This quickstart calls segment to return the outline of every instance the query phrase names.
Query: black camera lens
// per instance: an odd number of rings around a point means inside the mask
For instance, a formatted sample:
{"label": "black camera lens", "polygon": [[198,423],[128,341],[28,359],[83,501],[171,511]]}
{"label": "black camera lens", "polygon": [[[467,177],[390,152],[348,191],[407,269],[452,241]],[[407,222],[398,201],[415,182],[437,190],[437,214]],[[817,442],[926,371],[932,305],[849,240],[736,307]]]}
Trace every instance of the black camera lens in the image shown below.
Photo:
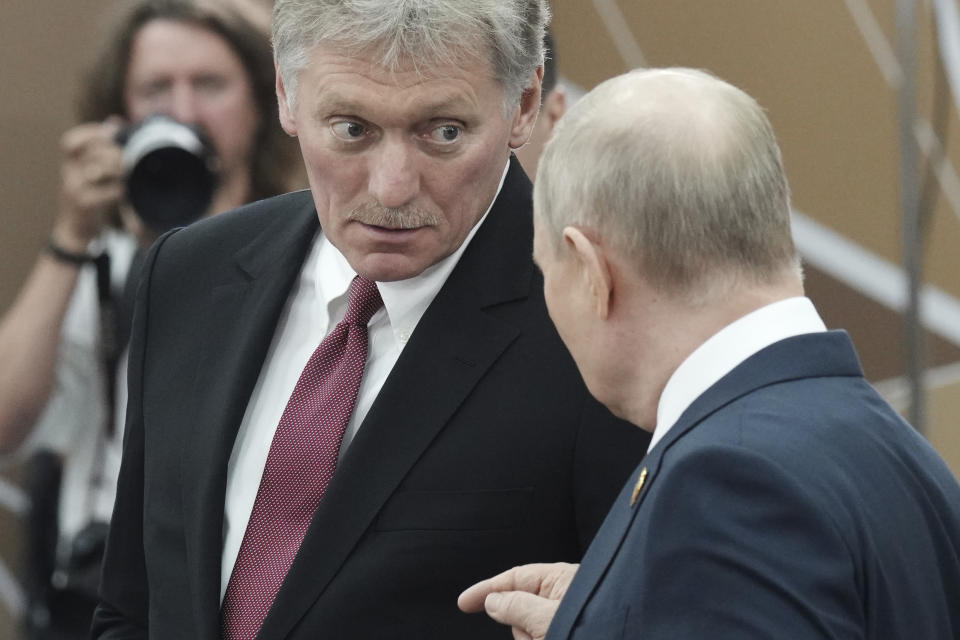
{"label": "black camera lens", "polygon": [[144,120],[122,136],[123,160],[126,171],[126,185],[127,197],[137,214],[150,229],[157,233],[162,233],[172,228],[189,224],[204,214],[210,205],[217,182],[215,153],[203,132],[164,115],[156,115]]}

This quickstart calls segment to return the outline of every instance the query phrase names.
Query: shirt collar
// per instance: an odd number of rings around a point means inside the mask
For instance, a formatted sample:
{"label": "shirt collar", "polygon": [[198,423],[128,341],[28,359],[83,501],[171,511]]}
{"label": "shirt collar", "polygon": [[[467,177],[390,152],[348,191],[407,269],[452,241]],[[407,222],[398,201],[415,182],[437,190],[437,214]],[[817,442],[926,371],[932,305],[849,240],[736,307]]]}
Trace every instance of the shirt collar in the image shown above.
{"label": "shirt collar", "polygon": [[[504,185],[510,164],[508,158],[496,191],[484,214],[472,228],[456,251],[412,278],[389,282],[377,282],[391,328],[399,346],[403,348],[421,318],[441,288],[491,210]],[[346,295],[353,277],[357,275],[344,256],[326,237],[322,230],[317,240],[319,256],[313,271],[321,300],[325,300],[329,310],[331,303]]]}
{"label": "shirt collar", "polygon": [[692,352],[671,375],[660,397],[655,428],[648,451],[658,443],[691,404],[710,387],[748,358],[771,344],[796,335],[826,331],[826,327],[810,300],[805,297],[793,297],[764,306],[740,318],[719,331]]}

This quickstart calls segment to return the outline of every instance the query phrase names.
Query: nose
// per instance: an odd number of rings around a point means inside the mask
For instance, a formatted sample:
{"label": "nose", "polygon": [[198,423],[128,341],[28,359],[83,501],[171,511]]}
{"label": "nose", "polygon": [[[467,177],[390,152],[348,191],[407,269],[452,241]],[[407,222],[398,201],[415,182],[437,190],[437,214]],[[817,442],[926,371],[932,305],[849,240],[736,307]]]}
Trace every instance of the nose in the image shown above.
{"label": "nose", "polygon": [[407,142],[400,140],[385,140],[371,153],[369,171],[369,191],[383,207],[397,207],[410,203],[420,191],[420,177],[415,165],[412,151]]}
{"label": "nose", "polygon": [[188,124],[197,124],[199,114],[197,97],[195,92],[191,87],[182,85],[176,87],[172,93],[170,102],[168,106],[169,110],[169,115],[181,122]]}

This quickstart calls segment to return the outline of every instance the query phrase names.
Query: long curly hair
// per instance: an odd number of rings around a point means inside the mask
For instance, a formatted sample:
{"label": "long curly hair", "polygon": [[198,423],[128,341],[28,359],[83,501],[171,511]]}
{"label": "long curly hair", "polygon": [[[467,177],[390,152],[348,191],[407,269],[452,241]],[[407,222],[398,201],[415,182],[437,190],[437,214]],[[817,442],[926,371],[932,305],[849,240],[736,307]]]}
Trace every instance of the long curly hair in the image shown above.
{"label": "long curly hair", "polygon": [[177,20],[206,29],[222,38],[239,57],[250,78],[261,123],[254,140],[250,199],[255,200],[279,194],[299,186],[298,154],[295,142],[284,133],[279,123],[275,89],[273,57],[268,35],[264,30],[228,2],[181,0],[137,0],[126,7],[110,26],[102,48],[95,57],[82,84],[78,102],[78,115],[82,121],[100,121],[112,114],[126,115],[125,84],[133,41],[139,30],[149,22],[159,19]]}

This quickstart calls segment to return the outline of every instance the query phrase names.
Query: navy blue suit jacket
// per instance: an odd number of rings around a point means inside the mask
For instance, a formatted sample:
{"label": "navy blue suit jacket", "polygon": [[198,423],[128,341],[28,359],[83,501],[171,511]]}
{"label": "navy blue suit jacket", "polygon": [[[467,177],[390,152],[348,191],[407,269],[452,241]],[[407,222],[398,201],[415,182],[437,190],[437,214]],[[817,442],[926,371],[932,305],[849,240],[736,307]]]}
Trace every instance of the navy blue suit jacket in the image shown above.
{"label": "navy blue suit jacket", "polygon": [[[595,640],[635,638],[646,640],[777,638],[814,638],[934,640],[960,638],[960,486],[936,452],[880,398],[864,379],[852,344],[844,332],[803,335],[778,342],[751,357],[697,399],[643,461],[621,493],[585,557],[552,624],[547,639],[580,638]],[[640,473],[647,475],[634,505],[629,504]]]}

